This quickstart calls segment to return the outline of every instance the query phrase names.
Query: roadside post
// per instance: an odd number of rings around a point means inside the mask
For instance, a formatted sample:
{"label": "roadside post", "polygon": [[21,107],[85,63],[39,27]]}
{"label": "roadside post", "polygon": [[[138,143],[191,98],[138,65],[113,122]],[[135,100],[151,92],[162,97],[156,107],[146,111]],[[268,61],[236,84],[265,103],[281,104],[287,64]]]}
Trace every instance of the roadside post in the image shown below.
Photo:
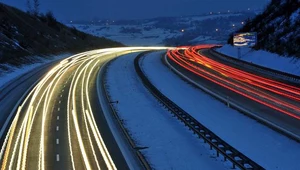
{"label": "roadside post", "polygon": [[235,33],[233,37],[233,44],[236,48],[237,46],[237,58],[240,59],[242,58],[241,49],[241,47],[252,47],[256,45],[257,41],[257,33],[255,32],[247,32],[243,33]]}

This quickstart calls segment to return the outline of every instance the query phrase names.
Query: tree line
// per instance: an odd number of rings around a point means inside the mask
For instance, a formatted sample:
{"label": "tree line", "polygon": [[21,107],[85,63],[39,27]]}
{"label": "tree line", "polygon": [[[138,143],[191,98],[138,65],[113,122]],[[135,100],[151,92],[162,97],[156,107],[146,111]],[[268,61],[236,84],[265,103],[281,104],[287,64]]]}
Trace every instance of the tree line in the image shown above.
{"label": "tree line", "polygon": [[39,10],[40,4],[39,0],[26,0],[27,12],[35,16],[38,16],[39,14]]}

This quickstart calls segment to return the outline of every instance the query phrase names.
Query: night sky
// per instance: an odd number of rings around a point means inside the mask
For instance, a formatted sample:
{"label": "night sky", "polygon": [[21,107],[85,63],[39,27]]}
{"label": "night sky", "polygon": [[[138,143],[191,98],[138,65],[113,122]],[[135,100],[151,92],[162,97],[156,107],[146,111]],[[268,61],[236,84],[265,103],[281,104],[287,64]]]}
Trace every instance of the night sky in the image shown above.
{"label": "night sky", "polygon": [[[161,16],[172,16],[189,15],[206,13],[211,11],[216,12],[220,11],[235,10],[260,9],[264,7],[269,0],[40,0],[40,6],[42,13],[49,10],[53,11],[54,15],[60,20],[92,19],[96,17],[100,19],[139,19],[156,17]],[[26,0],[0,0],[0,2],[25,10],[26,10]]]}

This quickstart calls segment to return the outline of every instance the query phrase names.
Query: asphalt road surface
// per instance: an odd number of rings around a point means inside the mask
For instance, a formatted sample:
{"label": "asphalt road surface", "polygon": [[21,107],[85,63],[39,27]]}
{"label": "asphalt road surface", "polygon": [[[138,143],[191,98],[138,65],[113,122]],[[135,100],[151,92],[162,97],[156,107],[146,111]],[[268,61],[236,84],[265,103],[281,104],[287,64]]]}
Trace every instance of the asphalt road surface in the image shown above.
{"label": "asphalt road surface", "polygon": [[[300,104],[299,101],[271,92],[268,90],[254,86],[245,82],[236,80],[236,79],[226,74],[222,74],[218,71],[216,71],[212,65],[204,64],[200,64],[192,61],[192,65],[185,64],[183,60],[175,59],[180,63],[187,66],[187,69],[181,66],[172,59],[171,60],[168,56],[167,59],[172,66],[179,71],[184,75],[198,84],[214,92],[220,96],[222,96],[244,108],[245,108],[258,116],[295,135],[300,137],[300,126],[299,119],[293,117],[282,112],[260,103],[252,99],[248,98],[220,85],[225,85],[235,90],[251,95],[254,99],[261,100],[268,102],[271,106],[275,106],[287,112],[289,112],[295,116],[300,116],[299,108]],[[211,59],[217,58],[212,53],[208,53],[206,49],[204,49],[200,52]],[[211,79],[210,80],[190,71],[189,69],[194,66],[201,69],[195,69],[194,71]],[[253,95],[249,91],[243,90],[239,87],[244,87],[251,90],[256,92],[258,95]],[[296,110],[290,108],[282,105],[283,102],[289,105],[293,105]],[[270,101],[266,98],[261,97],[259,95],[264,95],[274,99],[274,101]],[[185,53],[181,51],[184,60],[188,60]],[[217,69],[222,70],[217,65]],[[228,63],[222,63],[228,65]],[[179,54],[178,56],[174,58],[178,58]],[[221,84],[214,83],[216,82]]]}
{"label": "asphalt road surface", "polygon": [[[108,61],[121,55],[133,52],[150,50],[154,50],[157,48],[143,48],[125,47],[123,48],[117,48],[98,50],[82,53],[68,58],[61,61],[57,64],[44,69],[22,82],[18,82],[16,87],[20,88],[21,84],[26,82],[22,90],[15,92],[20,95],[12,100],[5,100],[8,105],[6,113],[13,110],[13,107],[18,107],[17,111],[14,113],[6,132],[2,137],[2,146],[0,154],[0,164],[1,170],[8,169],[47,169],[52,170],[81,169],[130,169],[107,123],[99,102],[100,98],[97,92],[96,79],[100,68]],[[30,85],[34,84],[38,79],[38,82],[26,96],[22,103],[16,102],[25,91],[26,89],[30,89]],[[6,96],[12,93],[9,91]]]}

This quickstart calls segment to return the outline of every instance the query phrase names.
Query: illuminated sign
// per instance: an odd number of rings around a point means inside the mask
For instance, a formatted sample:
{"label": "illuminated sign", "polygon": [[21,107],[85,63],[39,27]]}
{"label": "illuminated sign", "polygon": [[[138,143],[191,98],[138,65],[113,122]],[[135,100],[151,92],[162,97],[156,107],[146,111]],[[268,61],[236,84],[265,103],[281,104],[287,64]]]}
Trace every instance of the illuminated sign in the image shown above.
{"label": "illuminated sign", "polygon": [[234,46],[241,47],[252,47],[256,45],[257,41],[257,33],[255,32],[248,32],[246,33],[238,33],[234,34],[233,41]]}

